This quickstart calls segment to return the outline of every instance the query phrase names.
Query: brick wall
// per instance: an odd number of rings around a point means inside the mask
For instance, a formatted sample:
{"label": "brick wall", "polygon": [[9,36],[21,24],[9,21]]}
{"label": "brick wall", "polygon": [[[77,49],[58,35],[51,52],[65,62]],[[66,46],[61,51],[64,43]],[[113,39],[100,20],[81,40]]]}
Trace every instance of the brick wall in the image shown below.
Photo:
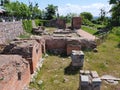
{"label": "brick wall", "polygon": [[16,21],[18,22],[0,22],[0,44],[3,44],[9,41],[10,40],[12,40],[16,38],[16,36],[18,36],[23,33],[23,31],[22,22],[20,21]]}
{"label": "brick wall", "polygon": [[30,74],[29,63],[24,59],[20,56],[16,55],[0,55],[1,59],[0,57],[0,90],[21,90],[26,86],[29,84],[30,80]]}
{"label": "brick wall", "polygon": [[72,20],[72,26],[71,24],[72,28],[73,29],[80,29],[81,27],[82,21],[81,17],[73,17]]}
{"label": "brick wall", "polygon": [[50,37],[46,39],[46,50],[51,53],[57,54],[61,54],[66,53],[67,41],[66,39],[58,37]]}
{"label": "brick wall", "polygon": [[42,58],[42,47],[41,43],[35,40],[17,40],[19,41],[14,41],[12,42],[8,45],[7,45],[3,51],[3,54],[10,54],[14,55],[14,54],[22,56],[24,58],[29,62],[30,66],[30,70],[31,74],[34,73],[35,69],[36,70],[37,63],[39,62],[40,58]]}

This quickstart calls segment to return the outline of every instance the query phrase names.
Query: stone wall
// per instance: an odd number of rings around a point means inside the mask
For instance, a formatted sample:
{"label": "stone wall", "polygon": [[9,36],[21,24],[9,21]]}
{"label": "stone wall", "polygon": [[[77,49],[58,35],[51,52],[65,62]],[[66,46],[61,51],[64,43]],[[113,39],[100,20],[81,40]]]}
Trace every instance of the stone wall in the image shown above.
{"label": "stone wall", "polygon": [[7,42],[16,38],[16,36],[18,36],[24,32],[23,30],[22,23],[21,21],[16,21],[18,22],[0,22],[0,44],[5,44]]}

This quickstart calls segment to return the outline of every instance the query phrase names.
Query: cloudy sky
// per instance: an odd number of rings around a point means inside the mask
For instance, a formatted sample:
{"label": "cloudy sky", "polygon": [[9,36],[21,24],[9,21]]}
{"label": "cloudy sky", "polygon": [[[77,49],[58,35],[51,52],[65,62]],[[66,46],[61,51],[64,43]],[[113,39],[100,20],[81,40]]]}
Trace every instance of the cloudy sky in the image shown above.
{"label": "cloudy sky", "polygon": [[[100,10],[101,8],[106,9],[104,10],[108,12],[110,10],[111,6],[109,4],[109,0],[19,0],[20,2],[24,2],[24,3],[28,4],[29,1],[34,3],[38,3],[39,4],[39,8],[41,9],[45,9],[43,8],[47,7],[48,4],[52,4],[56,6],[58,6],[59,14],[62,15],[67,15],[65,14],[72,12],[70,13],[75,13],[80,14],[82,12],[90,12],[95,16],[99,16]],[[107,15],[108,16],[110,16],[109,12]]]}

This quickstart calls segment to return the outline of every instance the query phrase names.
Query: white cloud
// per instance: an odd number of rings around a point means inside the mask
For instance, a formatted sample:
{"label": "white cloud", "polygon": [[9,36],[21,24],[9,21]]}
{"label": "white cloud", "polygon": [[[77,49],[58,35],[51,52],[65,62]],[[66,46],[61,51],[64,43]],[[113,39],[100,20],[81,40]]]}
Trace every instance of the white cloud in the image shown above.
{"label": "white cloud", "polygon": [[[95,16],[99,16],[100,10],[102,8],[106,9],[104,10],[108,12],[110,10],[111,6],[109,4],[99,3],[94,3],[90,5],[85,5],[83,6],[71,4],[69,4],[71,3],[67,4],[63,6],[59,6],[59,9],[58,7],[60,15],[66,15],[68,13],[75,13],[80,14],[82,12],[90,12]],[[110,16],[110,14],[107,15]]]}

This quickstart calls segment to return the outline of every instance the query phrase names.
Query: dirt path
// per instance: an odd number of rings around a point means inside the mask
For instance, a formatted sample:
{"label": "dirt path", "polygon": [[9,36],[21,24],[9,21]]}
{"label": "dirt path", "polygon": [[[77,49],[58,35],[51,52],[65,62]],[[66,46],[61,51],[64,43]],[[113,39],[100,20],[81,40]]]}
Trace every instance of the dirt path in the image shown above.
{"label": "dirt path", "polygon": [[78,31],[77,29],[77,34],[84,38],[88,39],[89,40],[93,41],[97,38],[95,36],[81,29],[79,29]]}

